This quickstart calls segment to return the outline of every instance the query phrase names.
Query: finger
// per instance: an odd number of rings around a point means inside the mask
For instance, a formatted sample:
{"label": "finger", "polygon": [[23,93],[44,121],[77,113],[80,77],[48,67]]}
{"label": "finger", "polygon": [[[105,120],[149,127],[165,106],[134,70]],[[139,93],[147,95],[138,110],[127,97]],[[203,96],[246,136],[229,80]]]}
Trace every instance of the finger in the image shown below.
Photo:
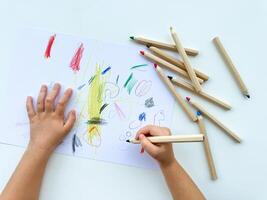
{"label": "finger", "polygon": [[33,106],[33,101],[32,97],[28,96],[26,102],[26,107],[28,115],[29,120],[31,120],[35,115],[36,114]]}
{"label": "finger", "polygon": [[55,112],[60,115],[63,115],[67,104],[69,101],[72,95],[72,89],[67,89],[64,94],[62,98],[61,96],[61,98],[56,106],[56,108]]}
{"label": "finger", "polygon": [[76,113],[73,109],[73,111],[69,112],[66,122],[64,125],[64,130],[66,134],[70,132],[70,131],[73,127],[75,123],[76,119]]}
{"label": "finger", "polygon": [[158,135],[162,135],[159,133],[161,132],[160,129],[161,131],[160,127],[152,125],[148,125],[144,127],[139,130],[136,135],[136,139],[138,139],[140,134],[146,135],[150,134],[148,135],[156,135],[154,136]]}
{"label": "finger", "polygon": [[46,85],[42,85],[41,87],[37,101],[37,112],[39,113],[44,111],[45,98],[47,94],[47,87]]}
{"label": "finger", "polygon": [[158,146],[152,144],[142,133],[139,137],[141,144],[141,145],[147,153],[148,153],[153,157],[155,158],[157,155],[159,151],[159,147],[156,147]]}
{"label": "finger", "polygon": [[56,83],[53,87],[52,91],[49,93],[45,101],[45,111],[48,112],[52,112],[53,110],[55,100],[60,90],[60,84],[58,83]]}

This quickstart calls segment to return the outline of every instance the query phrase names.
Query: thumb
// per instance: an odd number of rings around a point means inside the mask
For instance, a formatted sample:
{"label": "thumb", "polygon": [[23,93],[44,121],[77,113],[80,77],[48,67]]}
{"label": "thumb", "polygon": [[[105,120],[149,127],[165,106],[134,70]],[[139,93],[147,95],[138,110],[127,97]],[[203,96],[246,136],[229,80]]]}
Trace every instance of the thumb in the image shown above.
{"label": "thumb", "polygon": [[76,114],[74,110],[72,112],[71,110],[68,114],[68,116],[65,124],[64,125],[64,131],[67,133],[69,133],[72,128],[73,127],[76,120]]}
{"label": "thumb", "polygon": [[153,144],[142,134],[140,134],[139,137],[140,142],[142,147],[143,147],[145,151],[153,157],[156,157],[158,153],[159,150],[158,147]]}

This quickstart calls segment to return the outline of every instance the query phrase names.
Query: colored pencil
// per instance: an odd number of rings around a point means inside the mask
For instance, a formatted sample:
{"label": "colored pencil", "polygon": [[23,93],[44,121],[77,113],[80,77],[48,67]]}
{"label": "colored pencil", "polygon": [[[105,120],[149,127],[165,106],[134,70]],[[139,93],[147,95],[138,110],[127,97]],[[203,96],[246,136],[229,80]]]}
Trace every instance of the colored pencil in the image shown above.
{"label": "colored pencil", "polygon": [[190,107],[186,103],[180,94],[176,91],[174,86],[165,74],[161,68],[162,67],[157,66],[157,64],[154,64],[154,66],[157,72],[161,79],[165,84],[170,91],[174,96],[185,112],[193,121],[196,121],[197,119]]}
{"label": "colored pencil", "polygon": [[[188,79],[190,79],[190,77],[189,77],[187,72],[186,71],[176,67],[176,66],[156,56],[148,52],[142,51],[140,51],[140,54],[145,56],[145,57],[162,66],[182,76]],[[199,78],[197,78],[200,83],[203,83],[204,82],[203,79]]]}
{"label": "colored pencil", "polygon": [[216,180],[217,178],[217,174],[213,158],[211,151],[211,150],[207,134],[205,125],[203,121],[203,117],[202,116],[198,116],[198,121],[197,121],[199,128],[201,136],[202,135],[204,135],[204,140],[203,144],[209,168],[210,173],[212,180]]}
{"label": "colored pencil", "polygon": [[[132,40],[145,45],[150,45],[160,48],[169,50],[176,51],[176,48],[174,44],[169,44],[153,40],[152,40],[145,38],[141,37],[137,37],[131,36],[130,39],[132,39]],[[191,56],[195,56],[198,55],[198,51],[194,49],[185,48],[186,53]]]}
{"label": "colored pencil", "polygon": [[[155,53],[161,58],[170,63],[184,70],[186,70],[184,63],[184,62],[178,59],[177,59],[166,53],[162,50],[153,46],[148,46],[147,44],[148,49]],[[209,76],[202,72],[196,69],[194,69],[195,72],[197,76],[198,77],[204,80],[205,81],[207,81],[209,78]]]}
{"label": "colored pencil", "polygon": [[[203,142],[204,138],[205,137],[201,134],[197,134],[199,135],[179,135],[161,136],[157,136],[147,137],[148,140],[152,143],[176,143],[193,142]],[[140,140],[134,139],[130,139],[132,140],[127,140],[125,141],[131,143],[136,144],[140,144]]]}
{"label": "colored pencil", "polygon": [[196,91],[196,92],[200,92],[201,91],[201,87],[198,80],[197,79],[195,72],[192,67],[190,63],[189,59],[181,43],[180,39],[179,39],[177,34],[172,27],[170,27],[170,31],[173,39],[176,45],[177,50],[184,62],[185,67],[191,80]]}
{"label": "colored pencil", "polygon": [[241,77],[240,73],[237,70],[232,60],[226,51],[224,47],[219,38],[220,37],[215,37],[213,40],[214,43],[224,60],[229,69],[234,77],[243,95],[244,95],[249,98],[250,98],[250,96],[247,88],[244,82]]}
{"label": "colored pencil", "polygon": [[197,103],[192,101],[189,97],[185,98],[188,100],[190,104],[198,110],[212,122],[220,128],[230,137],[235,141],[239,143],[241,142],[241,141],[240,137],[233,132],[211,114],[204,108]]}
{"label": "colored pencil", "polygon": [[214,104],[217,105],[226,110],[230,110],[231,108],[232,107],[228,104],[215,97],[210,95],[203,91],[203,90],[198,93],[196,93],[192,84],[183,80],[179,80],[178,78],[175,78],[171,76],[168,76],[168,77],[174,84],[187,90],[193,92],[197,95],[202,97]]}

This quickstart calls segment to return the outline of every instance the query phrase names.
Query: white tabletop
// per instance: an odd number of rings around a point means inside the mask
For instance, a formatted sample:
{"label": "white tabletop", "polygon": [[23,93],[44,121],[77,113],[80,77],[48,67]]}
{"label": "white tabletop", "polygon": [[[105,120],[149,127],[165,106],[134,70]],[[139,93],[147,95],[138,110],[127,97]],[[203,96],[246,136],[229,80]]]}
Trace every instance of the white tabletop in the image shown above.
{"label": "white tabletop", "polygon": [[[73,1],[60,0],[56,1],[50,0],[42,1],[30,0],[26,1],[2,0],[0,8],[0,22],[1,26],[0,37],[0,77],[0,92],[4,86],[5,71],[12,53],[9,39],[18,27],[35,27],[41,29],[72,34],[121,43],[129,43],[128,37],[132,35],[141,35],[165,41],[171,41],[169,30],[170,25],[174,26],[187,47],[193,47],[200,50],[200,55],[192,59],[193,64],[210,75],[210,80],[204,87],[206,91],[221,97],[232,104],[233,109],[227,112],[200,99],[195,98],[236,132],[244,141],[240,144],[236,144],[206,119],[207,128],[219,179],[211,182],[202,144],[190,144],[174,145],[176,157],[203,191],[208,199],[250,199],[254,198],[258,200],[267,199],[266,185],[267,169],[267,160],[264,154],[267,150],[267,138],[265,122],[266,116],[266,74],[265,48],[266,44],[266,22],[267,4],[265,0],[246,1],[238,0],[234,1],[228,0],[217,2],[211,0],[195,1],[191,0],[147,1],[136,0],[132,2],[123,0],[111,1],[98,0],[94,1],[77,0]],[[47,168],[42,188],[41,199],[45,200],[94,199],[148,199],[159,200],[171,198],[160,172],[130,167],[103,162],[55,154],[51,159]],[[248,87],[252,98],[248,100],[244,99],[226,67],[211,41],[218,34],[231,55]],[[19,161],[24,149],[7,145],[0,144],[0,188],[2,189]],[[173,131],[177,133],[197,131],[197,127],[186,118],[179,107],[176,108]],[[183,96],[189,93],[182,91]]]}

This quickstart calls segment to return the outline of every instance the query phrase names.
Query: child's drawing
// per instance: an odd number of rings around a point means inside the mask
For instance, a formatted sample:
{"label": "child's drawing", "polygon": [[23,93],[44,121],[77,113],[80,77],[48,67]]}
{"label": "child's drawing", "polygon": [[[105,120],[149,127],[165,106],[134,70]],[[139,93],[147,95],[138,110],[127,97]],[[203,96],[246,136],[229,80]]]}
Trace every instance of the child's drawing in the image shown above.
{"label": "child's drawing", "polygon": [[[20,65],[26,66],[31,73],[27,73],[22,69],[18,68],[16,74],[12,74],[10,82],[13,83],[19,81],[21,89],[16,94],[16,103],[9,102],[15,105],[13,112],[20,114],[12,121],[7,123],[8,130],[13,133],[7,135],[0,132],[0,142],[4,142],[23,146],[27,144],[29,123],[28,123],[24,106],[23,101],[26,96],[38,92],[40,83],[49,83],[49,89],[53,82],[60,82],[65,89],[70,86],[75,90],[69,108],[75,108],[77,112],[77,120],[72,131],[59,147],[58,151],[62,153],[108,161],[130,165],[146,167],[153,167],[154,163],[145,155],[140,155],[139,145],[128,144],[125,140],[133,138],[140,128],[148,124],[153,124],[163,126],[169,124],[173,104],[173,100],[160,81],[153,68],[140,56],[138,56],[137,49],[131,46],[120,46],[87,39],[79,39],[77,37],[33,31],[25,35],[22,32],[23,39],[17,48],[28,46],[27,56],[21,56]],[[11,84],[10,88],[15,90],[16,85]],[[18,132],[23,134],[23,138],[18,137]],[[30,51],[32,60],[27,59]],[[17,62],[10,69],[17,67]],[[18,103],[18,99],[21,99],[22,103]],[[53,58],[47,62],[47,58]],[[42,57],[44,53],[46,60]],[[10,93],[11,96],[15,94]]]}

